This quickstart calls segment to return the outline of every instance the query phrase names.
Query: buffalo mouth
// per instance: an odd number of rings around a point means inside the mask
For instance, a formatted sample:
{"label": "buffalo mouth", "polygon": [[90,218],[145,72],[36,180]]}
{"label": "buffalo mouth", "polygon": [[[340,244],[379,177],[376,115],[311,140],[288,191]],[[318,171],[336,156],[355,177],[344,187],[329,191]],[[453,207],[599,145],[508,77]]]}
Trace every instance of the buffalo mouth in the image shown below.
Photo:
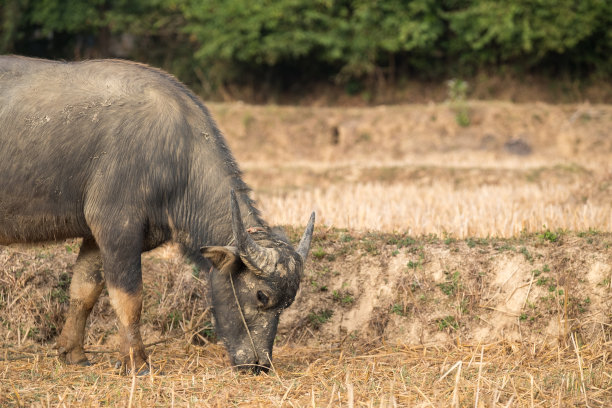
{"label": "buffalo mouth", "polygon": [[261,373],[268,373],[270,369],[270,365],[268,364],[261,364],[257,363],[249,364],[239,364],[234,366],[240,371],[243,372],[250,372],[253,374],[258,375]]}
{"label": "buffalo mouth", "polygon": [[269,352],[263,352],[255,353],[254,350],[244,349],[240,349],[233,352],[228,353],[233,367],[241,372],[250,372],[254,374],[268,373],[271,367],[271,363],[269,359],[265,359],[262,363],[261,354],[269,355]]}

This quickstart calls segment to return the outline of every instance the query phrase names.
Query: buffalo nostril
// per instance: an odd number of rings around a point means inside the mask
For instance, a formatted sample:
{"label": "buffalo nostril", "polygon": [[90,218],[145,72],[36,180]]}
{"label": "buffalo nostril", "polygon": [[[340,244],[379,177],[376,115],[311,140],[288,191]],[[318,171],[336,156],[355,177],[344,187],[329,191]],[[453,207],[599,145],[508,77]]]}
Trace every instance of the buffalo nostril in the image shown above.
{"label": "buffalo nostril", "polygon": [[270,368],[269,365],[262,365],[257,362],[252,366],[251,367],[253,373],[257,375],[261,373],[268,373]]}

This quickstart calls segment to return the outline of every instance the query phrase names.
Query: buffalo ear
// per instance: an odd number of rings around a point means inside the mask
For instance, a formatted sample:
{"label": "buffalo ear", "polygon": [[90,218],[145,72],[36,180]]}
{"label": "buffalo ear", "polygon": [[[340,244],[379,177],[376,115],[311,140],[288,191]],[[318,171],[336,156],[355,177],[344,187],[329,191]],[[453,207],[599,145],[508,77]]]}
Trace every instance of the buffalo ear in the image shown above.
{"label": "buffalo ear", "polygon": [[207,246],[200,249],[201,254],[212,263],[215,268],[220,271],[224,269],[228,265],[232,264],[239,259],[239,255],[237,247],[229,246]]}

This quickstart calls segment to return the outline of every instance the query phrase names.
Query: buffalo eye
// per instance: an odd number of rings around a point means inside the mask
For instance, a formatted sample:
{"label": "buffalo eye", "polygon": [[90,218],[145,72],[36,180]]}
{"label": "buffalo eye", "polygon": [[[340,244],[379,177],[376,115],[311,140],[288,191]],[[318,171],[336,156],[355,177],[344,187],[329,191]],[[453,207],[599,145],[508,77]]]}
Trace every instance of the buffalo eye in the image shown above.
{"label": "buffalo eye", "polygon": [[264,306],[266,306],[267,305],[269,301],[269,297],[263,292],[260,290],[258,291],[257,292],[257,298],[260,303]]}

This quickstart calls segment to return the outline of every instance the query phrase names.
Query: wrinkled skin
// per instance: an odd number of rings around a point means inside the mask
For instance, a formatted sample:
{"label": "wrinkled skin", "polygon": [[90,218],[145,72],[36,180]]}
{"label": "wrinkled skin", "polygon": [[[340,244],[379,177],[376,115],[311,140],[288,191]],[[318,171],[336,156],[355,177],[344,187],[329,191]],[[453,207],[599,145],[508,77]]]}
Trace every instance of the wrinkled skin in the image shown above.
{"label": "wrinkled skin", "polygon": [[[217,333],[227,347],[232,364],[242,368],[251,368],[254,372],[265,371],[270,367],[273,345],[281,312],[292,303],[297,291],[303,262],[294,251],[286,251],[283,263],[296,265],[289,275],[283,278],[278,275],[263,279],[259,277],[243,263],[239,256],[228,250],[222,256],[222,261],[215,260],[218,266],[213,272],[211,278],[213,309]],[[250,333],[250,337],[245,326],[245,321]],[[239,303],[241,310],[237,309]]]}

